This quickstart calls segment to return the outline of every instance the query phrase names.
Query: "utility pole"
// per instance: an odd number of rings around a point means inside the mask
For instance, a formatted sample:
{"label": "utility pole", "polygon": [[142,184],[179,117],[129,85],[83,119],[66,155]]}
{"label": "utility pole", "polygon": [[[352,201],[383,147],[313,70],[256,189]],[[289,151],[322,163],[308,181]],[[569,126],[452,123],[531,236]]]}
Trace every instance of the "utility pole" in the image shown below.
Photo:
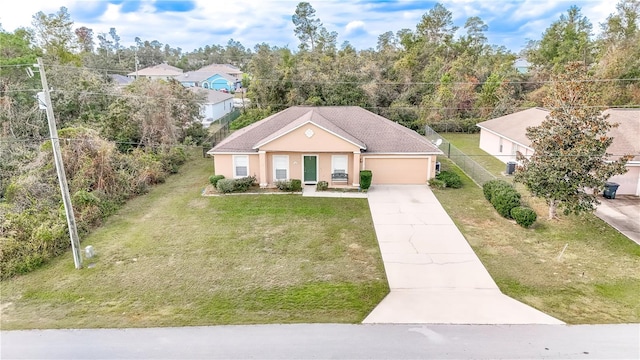
{"label": "utility pole", "polygon": [[38,57],[38,62],[37,67],[39,68],[44,97],[46,112],[50,134],[57,174],[65,210],[70,237],[75,267],[77,269],[82,269],[82,261],[80,251],[80,247],[75,218],[70,196],[59,143],[59,139],[50,95],[50,91],[47,83],[45,71],[42,59]]}

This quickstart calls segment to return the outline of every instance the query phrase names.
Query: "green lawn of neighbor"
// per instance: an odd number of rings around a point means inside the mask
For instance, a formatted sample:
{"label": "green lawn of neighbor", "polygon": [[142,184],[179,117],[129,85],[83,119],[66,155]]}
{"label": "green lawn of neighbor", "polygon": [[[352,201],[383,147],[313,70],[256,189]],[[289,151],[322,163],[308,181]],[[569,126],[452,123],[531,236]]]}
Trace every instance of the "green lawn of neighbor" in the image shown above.
{"label": "green lawn of neighbor", "polygon": [[383,298],[389,291],[366,199],[324,198],[304,198],[299,195],[249,195],[202,197],[201,192],[213,170],[211,159],[198,158],[197,154],[165,183],[152,189],[150,193],[131,201],[101,227],[82,239],[82,246],[93,245],[98,255],[93,260],[85,261],[85,269],[74,270],[72,255],[68,252],[35,272],[1,282],[2,329],[55,328],[106,328],[232,324],[320,322],[359,323]]}
{"label": "green lawn of neighbor", "polygon": [[[546,220],[547,208],[542,200],[531,197],[521,185],[517,187],[523,196],[523,201],[537,211],[538,219],[531,229],[525,229],[498,215],[482,194],[482,190],[444,157],[442,167],[461,173],[465,187],[461,189],[434,190],[435,195],[460,229],[498,285],[504,293],[571,324],[596,323],[640,323],[640,247],[594,215],[568,216],[560,215],[560,219]],[[442,134],[445,138],[464,151],[473,154],[482,154],[478,147],[479,134]],[[493,173],[500,176],[496,165]],[[564,255],[559,256],[566,245]]]}

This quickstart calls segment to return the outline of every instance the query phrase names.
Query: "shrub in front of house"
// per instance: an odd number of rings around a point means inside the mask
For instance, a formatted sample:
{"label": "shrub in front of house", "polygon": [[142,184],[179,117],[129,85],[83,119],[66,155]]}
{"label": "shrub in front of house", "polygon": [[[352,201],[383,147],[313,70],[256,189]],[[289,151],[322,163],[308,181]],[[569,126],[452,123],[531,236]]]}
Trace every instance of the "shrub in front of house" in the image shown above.
{"label": "shrub in front of house", "polygon": [[282,191],[292,191],[291,188],[291,182],[287,180],[277,180],[274,184],[276,188]]}
{"label": "shrub in front of house", "polygon": [[291,179],[291,191],[298,192],[302,190],[302,181],[299,179]]}
{"label": "shrub in front of house", "polygon": [[462,186],[462,182],[460,176],[456,173],[449,171],[441,171],[440,173],[436,175],[436,179],[441,180],[445,183],[446,187],[453,188],[461,188]]}
{"label": "shrub in front of house", "polygon": [[236,183],[235,179],[221,179],[217,181],[216,188],[220,193],[229,193],[233,192],[236,187]]}
{"label": "shrub in front of house", "polygon": [[446,188],[446,183],[442,180],[435,178],[433,178],[428,181],[429,186],[433,188],[442,189]]}
{"label": "shrub in front of house", "polygon": [[213,175],[209,177],[209,180],[212,185],[212,186],[217,188],[217,182],[220,180],[225,178],[224,175]]}
{"label": "shrub in front of house", "polygon": [[512,208],[510,214],[513,219],[515,219],[516,223],[526,228],[530,227],[537,219],[537,215],[533,209],[521,206],[517,206],[517,207]]}
{"label": "shrub in front of house", "polygon": [[366,190],[370,188],[372,180],[372,172],[369,170],[361,170],[360,173],[360,187],[362,190]]}
{"label": "shrub in front of house", "polygon": [[255,184],[257,180],[256,176],[246,176],[248,177],[238,178],[240,179],[235,179],[235,187],[234,191],[239,192],[246,192],[249,188]]}
{"label": "shrub in front of house", "polygon": [[499,214],[507,219],[511,219],[511,210],[516,207],[520,206],[520,202],[521,196],[512,186],[507,186],[509,187],[504,187],[494,190],[491,196],[491,202],[494,207]]}
{"label": "shrub in front of house", "polygon": [[316,190],[319,191],[325,191],[328,189],[329,183],[326,181],[318,181],[316,185]]}
{"label": "shrub in front of house", "polygon": [[494,191],[500,188],[509,187],[511,187],[511,185],[505,181],[496,179],[494,180],[490,180],[483,184],[482,188],[484,197],[490,202],[491,202],[492,195]]}

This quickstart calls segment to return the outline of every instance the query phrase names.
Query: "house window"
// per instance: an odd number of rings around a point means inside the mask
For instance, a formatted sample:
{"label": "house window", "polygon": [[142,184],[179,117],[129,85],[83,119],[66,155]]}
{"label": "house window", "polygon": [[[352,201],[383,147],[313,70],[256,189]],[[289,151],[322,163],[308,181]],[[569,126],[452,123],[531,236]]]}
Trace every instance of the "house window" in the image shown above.
{"label": "house window", "polygon": [[249,162],[248,155],[234,155],[233,157],[234,171],[234,178],[239,178],[248,176],[249,170]]}
{"label": "house window", "polygon": [[288,180],[289,176],[288,177],[289,171],[289,155],[274,155],[273,157],[274,181],[284,180]]}
{"label": "house window", "polygon": [[511,155],[516,155],[519,150],[519,148],[518,144],[514,143],[513,142],[512,147]]}
{"label": "house window", "polygon": [[348,159],[347,155],[332,155],[332,181],[347,181],[347,175]]}
{"label": "house window", "polygon": [[502,153],[503,151],[503,139],[501,138],[499,138],[499,153]]}

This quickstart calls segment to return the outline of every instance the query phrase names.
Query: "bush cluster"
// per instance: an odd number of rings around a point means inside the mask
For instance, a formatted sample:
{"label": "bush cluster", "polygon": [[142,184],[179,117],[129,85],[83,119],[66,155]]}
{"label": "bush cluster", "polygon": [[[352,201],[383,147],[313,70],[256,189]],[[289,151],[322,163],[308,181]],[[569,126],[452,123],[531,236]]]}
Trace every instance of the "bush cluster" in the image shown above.
{"label": "bush cluster", "polygon": [[360,187],[362,190],[366,190],[370,188],[372,180],[372,172],[369,170],[361,170],[360,173]]}
{"label": "bush cluster", "polygon": [[483,186],[483,193],[485,197],[493,206],[500,215],[509,219],[515,219],[516,223],[524,227],[529,227],[536,221],[537,217],[536,213],[532,209],[521,206],[521,196],[513,186],[505,181],[501,180],[492,180],[487,182]]}
{"label": "bush cluster", "polygon": [[217,188],[217,184],[219,180],[223,179],[226,177],[223,175],[213,175],[209,177],[209,181],[213,187]]}
{"label": "bush cluster", "polygon": [[228,179],[224,178],[217,180],[216,187],[217,191],[222,193],[241,192],[246,192],[249,188],[255,184],[257,180],[255,176],[250,176],[237,179]]}
{"label": "bush cluster", "polygon": [[302,190],[302,184],[301,180],[297,179],[293,179],[289,180],[280,180],[275,182],[275,184],[276,188],[282,191],[284,191],[297,192]]}
{"label": "bush cluster", "polygon": [[428,181],[428,182],[431,187],[439,189],[443,189],[446,188],[446,182],[437,178],[433,178]]}
{"label": "bush cluster", "polygon": [[316,190],[319,191],[325,191],[328,189],[329,185],[330,184],[326,181],[318,181],[316,185]]}
{"label": "bush cluster", "polygon": [[461,188],[462,186],[462,182],[460,176],[456,173],[449,171],[441,171],[440,173],[436,175],[436,179],[439,180],[443,181],[445,185],[445,187],[454,188]]}

